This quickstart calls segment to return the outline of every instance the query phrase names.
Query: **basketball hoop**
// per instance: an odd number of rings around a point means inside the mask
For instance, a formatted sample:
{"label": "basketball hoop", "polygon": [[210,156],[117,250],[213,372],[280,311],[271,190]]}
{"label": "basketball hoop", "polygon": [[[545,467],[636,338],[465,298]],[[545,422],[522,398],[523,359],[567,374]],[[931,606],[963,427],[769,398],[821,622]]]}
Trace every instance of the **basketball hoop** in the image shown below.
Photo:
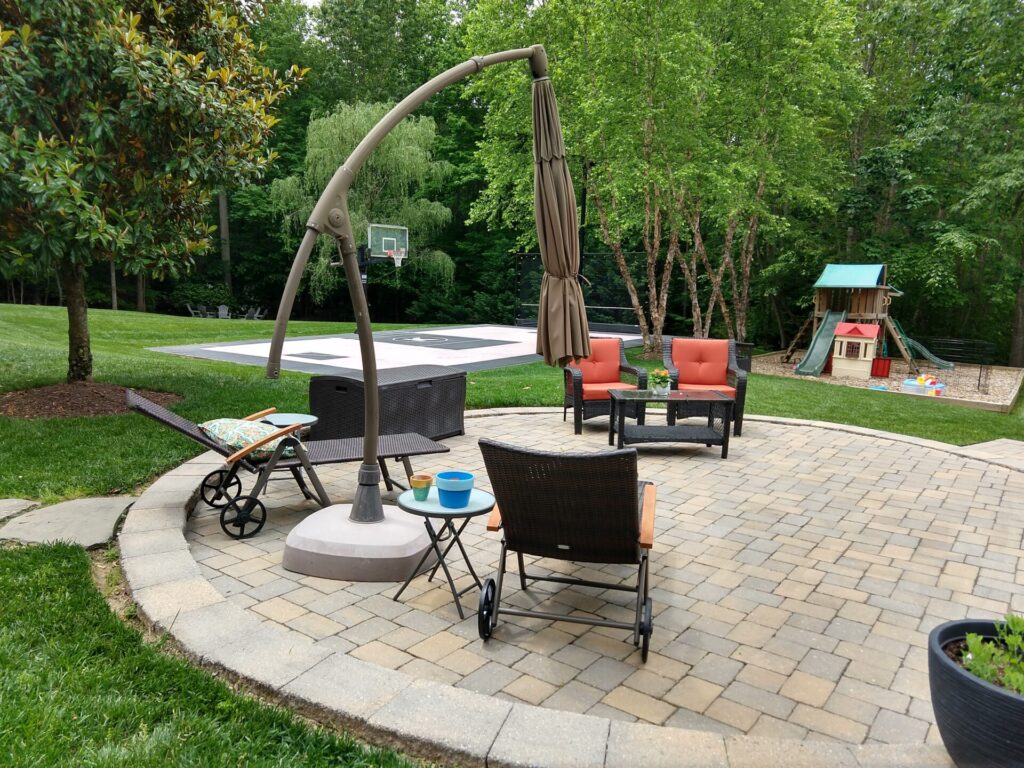
{"label": "basketball hoop", "polygon": [[406,257],[406,250],[403,248],[399,248],[386,251],[386,256],[392,260],[396,268],[401,268]]}

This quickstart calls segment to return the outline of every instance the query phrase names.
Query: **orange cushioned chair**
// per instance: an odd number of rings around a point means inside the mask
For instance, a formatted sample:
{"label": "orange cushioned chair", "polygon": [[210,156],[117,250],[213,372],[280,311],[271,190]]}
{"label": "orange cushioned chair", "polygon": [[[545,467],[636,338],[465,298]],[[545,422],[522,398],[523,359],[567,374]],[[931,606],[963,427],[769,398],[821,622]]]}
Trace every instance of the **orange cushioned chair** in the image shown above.
{"label": "orange cushioned chair", "polygon": [[[567,412],[570,407],[574,410],[574,434],[582,434],[582,420],[610,413],[610,389],[646,389],[647,371],[630,365],[625,357],[623,340],[616,338],[591,338],[591,356],[569,364],[564,368],[565,386],[563,420],[567,419]],[[627,413],[630,417],[637,418],[637,408],[640,413],[639,420],[643,420],[643,404],[628,403]],[[637,385],[621,381],[621,373],[628,373],[637,378]]]}
{"label": "orange cushioned chair", "polygon": [[[735,342],[730,340],[680,338],[666,338],[663,343],[663,362],[669,372],[672,389],[687,390],[709,390],[718,391],[733,397],[735,401],[733,412],[734,435],[741,436],[746,391],[747,373],[737,366]],[[672,421],[675,415],[699,415],[677,410],[683,406],[675,406],[668,416]]]}

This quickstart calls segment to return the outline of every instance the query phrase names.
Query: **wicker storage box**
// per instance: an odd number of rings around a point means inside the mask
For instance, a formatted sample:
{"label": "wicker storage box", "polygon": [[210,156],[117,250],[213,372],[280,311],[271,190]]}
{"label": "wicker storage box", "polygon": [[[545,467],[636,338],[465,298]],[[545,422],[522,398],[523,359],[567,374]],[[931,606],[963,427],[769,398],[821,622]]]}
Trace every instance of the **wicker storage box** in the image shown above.
{"label": "wicker storage box", "polygon": [[[438,366],[414,366],[377,372],[380,398],[380,434],[418,433],[434,440],[464,433],[464,413],[466,389],[466,373],[460,370]],[[318,376],[311,379],[309,392],[310,412],[319,418],[310,438],[320,440],[363,436],[364,432],[364,384],[361,371],[343,376]]]}

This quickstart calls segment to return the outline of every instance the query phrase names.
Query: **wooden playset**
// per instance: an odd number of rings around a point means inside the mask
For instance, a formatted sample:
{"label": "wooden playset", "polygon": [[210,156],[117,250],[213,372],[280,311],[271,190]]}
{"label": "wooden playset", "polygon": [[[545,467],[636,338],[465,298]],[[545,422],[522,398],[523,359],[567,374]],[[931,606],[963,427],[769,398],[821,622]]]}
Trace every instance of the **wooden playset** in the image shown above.
{"label": "wooden playset", "polygon": [[[915,374],[919,371],[915,353],[941,368],[952,368],[953,364],[934,356],[924,347],[907,336],[898,322],[888,314],[893,297],[902,297],[903,293],[887,284],[887,270],[884,264],[861,265],[843,264],[828,264],[815,284],[814,309],[786,350],[783,361],[789,362],[808,328],[813,332],[810,347],[796,368],[797,374],[818,376],[831,357],[834,373],[866,378],[872,376],[872,361],[881,354],[881,342],[886,330],[895,347]],[[855,358],[850,356],[851,344],[857,344]],[[871,331],[855,326],[873,326],[876,330]],[[847,333],[841,336],[838,332],[841,326]]]}

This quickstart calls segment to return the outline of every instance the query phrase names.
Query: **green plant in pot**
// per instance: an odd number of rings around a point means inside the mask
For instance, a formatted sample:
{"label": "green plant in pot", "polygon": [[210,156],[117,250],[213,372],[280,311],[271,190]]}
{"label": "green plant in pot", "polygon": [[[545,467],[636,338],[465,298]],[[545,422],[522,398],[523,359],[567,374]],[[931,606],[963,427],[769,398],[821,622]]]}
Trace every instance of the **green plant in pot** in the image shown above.
{"label": "green plant in pot", "polygon": [[958,768],[1007,768],[1024,765],[1024,660],[1024,617],[1011,614],[1002,622],[975,620],[950,621],[937,627],[929,634],[928,653],[931,696],[937,724],[945,746]]}
{"label": "green plant in pot", "polygon": [[671,379],[668,370],[664,368],[655,368],[649,372],[649,383],[653,391],[660,393],[666,393],[669,391]]}

